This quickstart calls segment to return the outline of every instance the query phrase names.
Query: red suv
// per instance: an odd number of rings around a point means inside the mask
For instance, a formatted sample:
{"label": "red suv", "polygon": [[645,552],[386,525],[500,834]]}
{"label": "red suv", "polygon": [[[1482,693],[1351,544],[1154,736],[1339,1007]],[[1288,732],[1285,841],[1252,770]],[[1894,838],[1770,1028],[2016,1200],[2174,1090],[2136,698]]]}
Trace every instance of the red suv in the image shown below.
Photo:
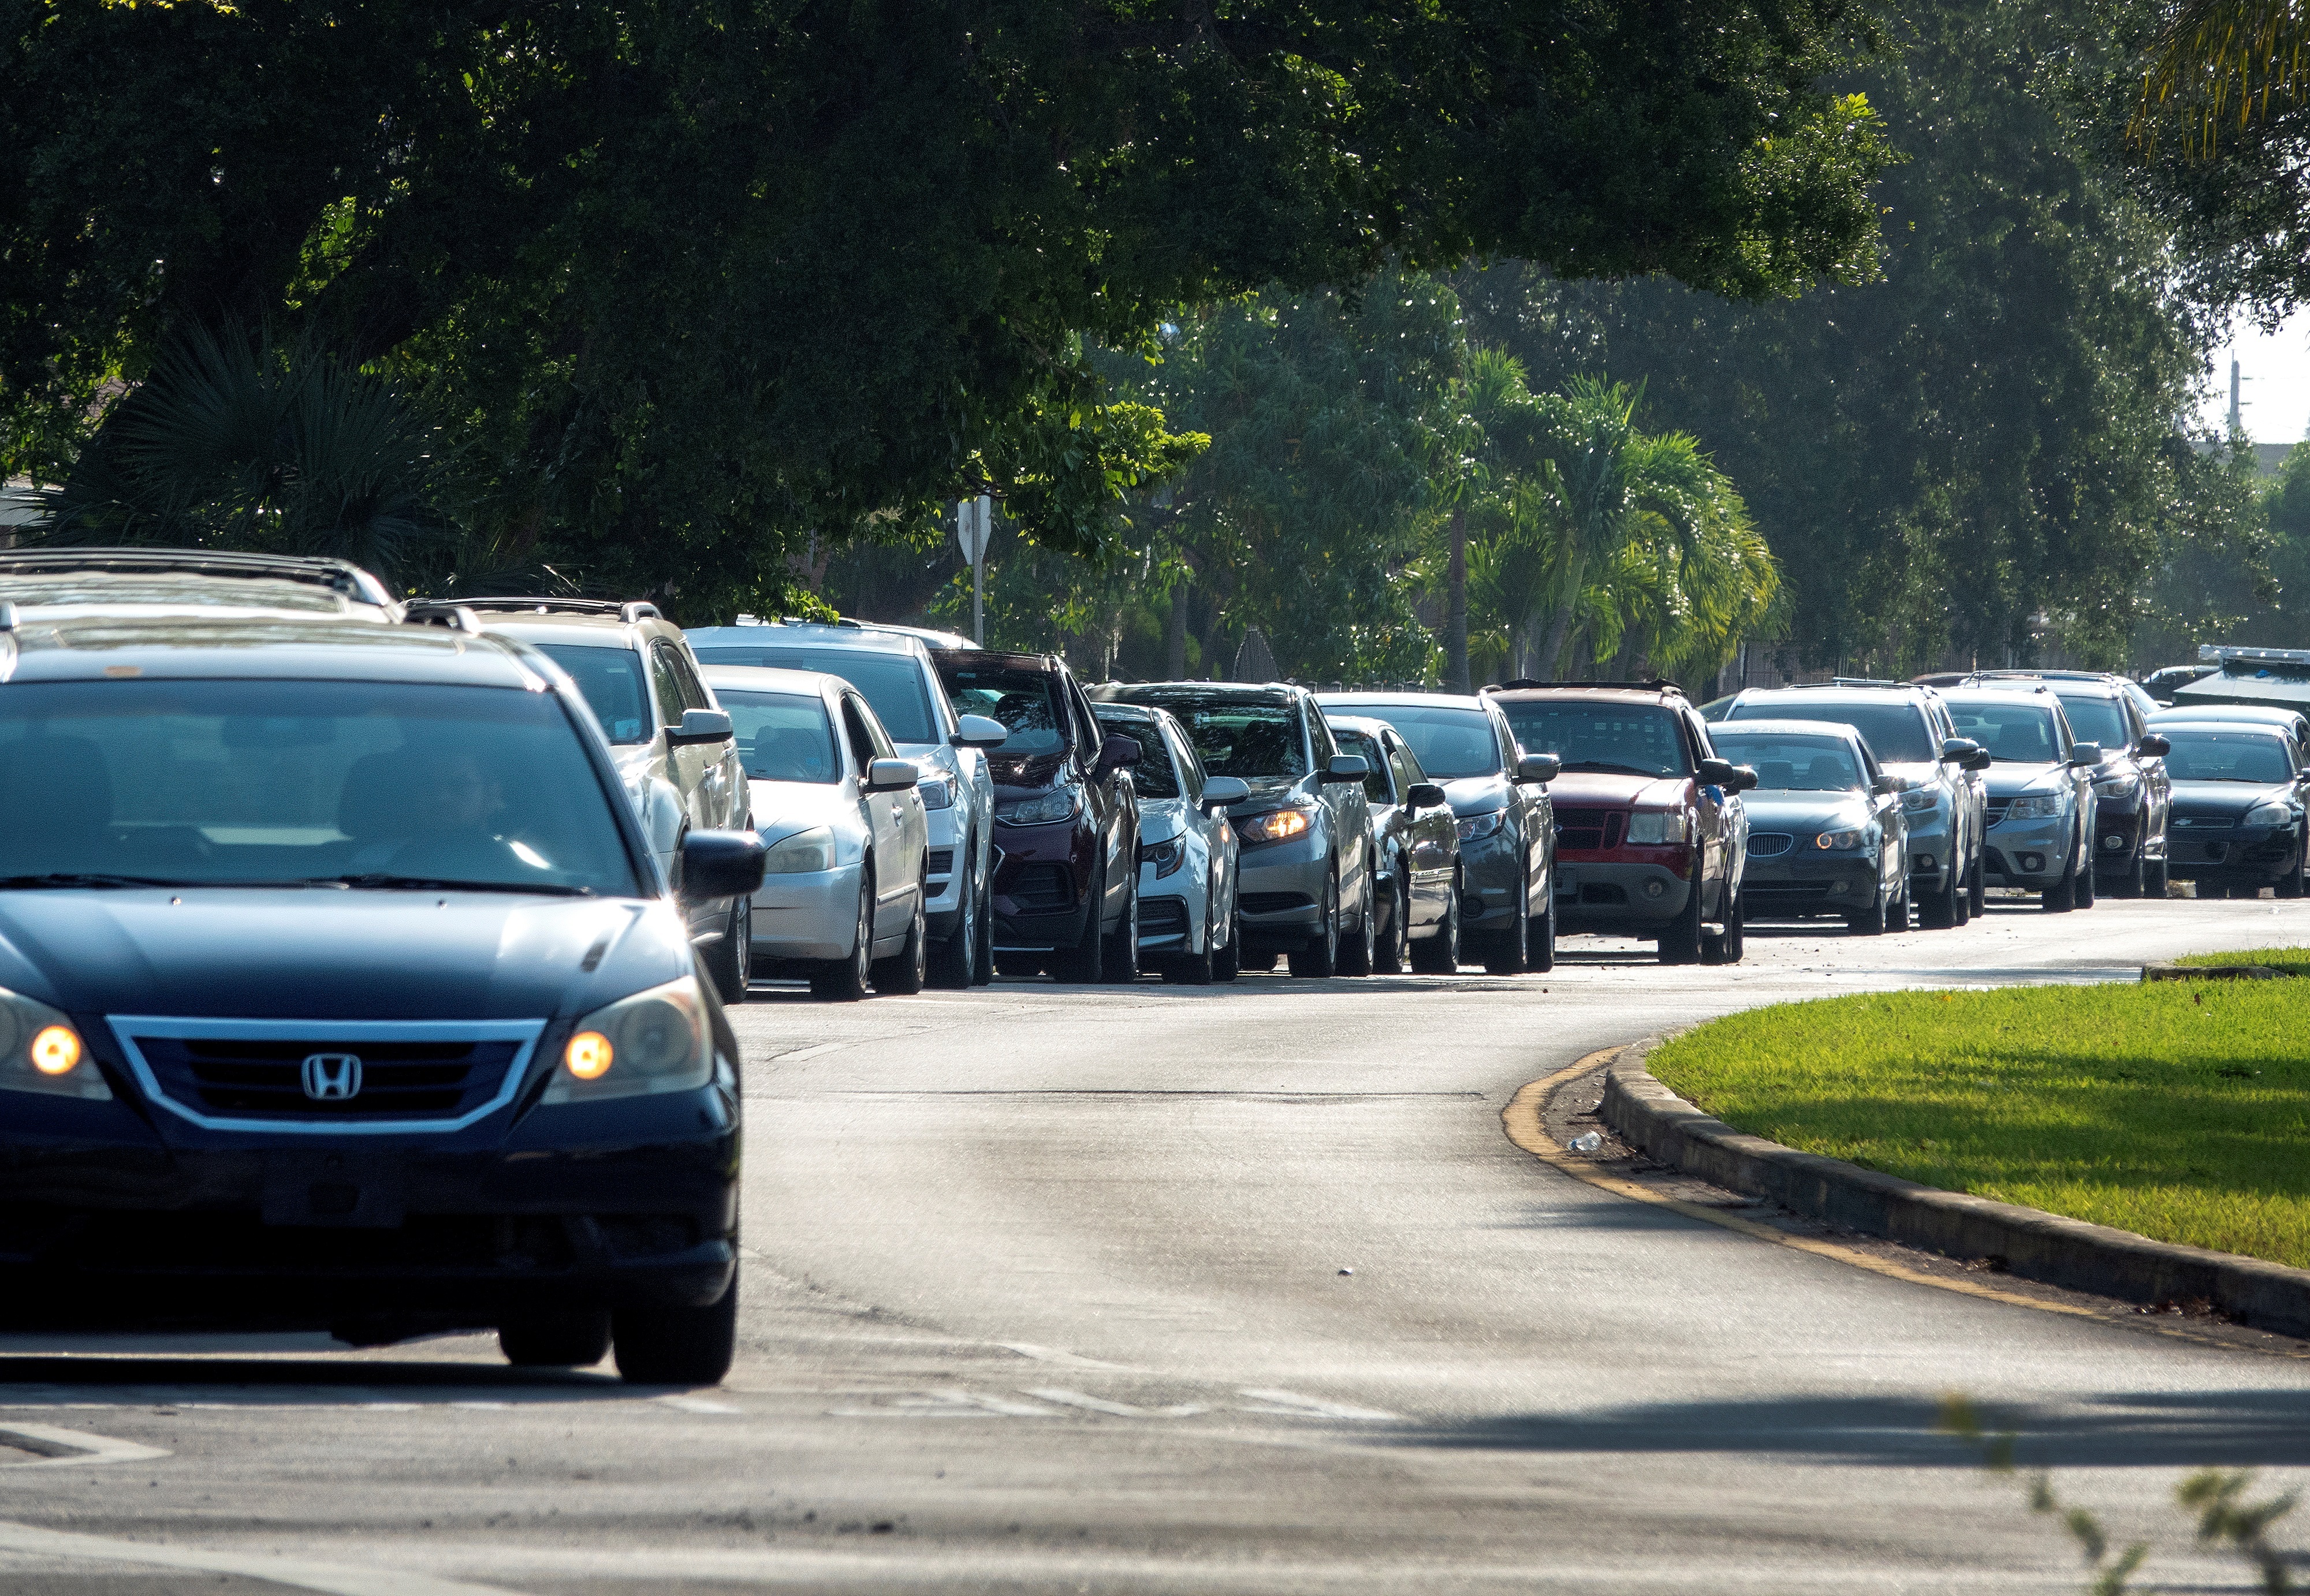
{"label": "red suv", "polygon": [[1518,684],[1486,690],[1501,708],[1524,753],[1557,755],[1562,770],[1551,789],[1558,835],[1554,898],[1559,931],[1602,932],[1655,940],[1663,963],[1733,963],[1741,958],[1743,915],[1740,881],[1744,869],[1747,820],[1739,793],[1756,785],[1754,773],[1717,758],[1701,716],[1672,683]]}

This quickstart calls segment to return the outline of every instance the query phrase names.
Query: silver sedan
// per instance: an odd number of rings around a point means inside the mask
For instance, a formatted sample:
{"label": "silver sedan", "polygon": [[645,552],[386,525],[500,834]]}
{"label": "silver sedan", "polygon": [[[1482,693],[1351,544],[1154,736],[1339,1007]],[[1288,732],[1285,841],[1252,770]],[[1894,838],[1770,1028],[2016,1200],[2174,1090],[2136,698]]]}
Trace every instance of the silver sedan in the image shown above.
{"label": "silver sedan", "polygon": [[732,720],[749,786],[756,829],[769,848],[764,882],[751,900],[752,954],[758,975],[806,976],[819,996],[850,1001],[864,996],[869,983],[884,993],[918,992],[926,976],[925,818],[916,763],[896,757],[890,740],[867,701],[845,679],[820,672],[709,665],[704,674]]}

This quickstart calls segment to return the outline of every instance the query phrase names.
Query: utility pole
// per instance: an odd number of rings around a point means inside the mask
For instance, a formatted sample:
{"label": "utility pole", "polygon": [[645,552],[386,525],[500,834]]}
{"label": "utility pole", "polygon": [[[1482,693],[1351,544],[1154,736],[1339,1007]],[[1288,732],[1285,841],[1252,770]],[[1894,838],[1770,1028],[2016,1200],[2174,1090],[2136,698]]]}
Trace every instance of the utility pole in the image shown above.
{"label": "utility pole", "polygon": [[973,638],[975,646],[984,647],[984,616],[983,586],[984,561],[990,533],[991,517],[991,497],[985,494],[973,499],[960,499],[957,506],[958,544],[970,566],[973,578]]}
{"label": "utility pole", "polygon": [[2228,421],[2229,434],[2233,438],[2243,436],[2240,361],[2234,356],[2230,361],[2229,402]]}

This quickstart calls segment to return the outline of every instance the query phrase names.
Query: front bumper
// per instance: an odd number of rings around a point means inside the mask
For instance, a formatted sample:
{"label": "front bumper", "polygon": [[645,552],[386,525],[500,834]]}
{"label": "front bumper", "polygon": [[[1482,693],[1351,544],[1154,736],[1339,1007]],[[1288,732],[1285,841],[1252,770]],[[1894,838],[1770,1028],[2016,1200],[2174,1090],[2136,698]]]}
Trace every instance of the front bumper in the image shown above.
{"label": "front bumper", "polygon": [[1238,907],[1245,948],[1255,952],[1286,951],[1304,947],[1322,932],[1322,905],[1329,877],[1330,859],[1325,839],[1316,828],[1281,842],[1243,846],[1238,856]]}
{"label": "front bumper", "polygon": [[2303,867],[2297,833],[2267,827],[2216,831],[2210,828],[2174,837],[2168,847],[2168,874],[2175,879],[2225,885],[2267,885],[2282,880]]}
{"label": "front bumper", "polygon": [[1742,880],[1744,915],[1749,919],[1776,919],[1865,913],[1876,898],[1880,869],[1873,854],[1836,854],[1806,846],[1802,857],[1793,850],[1787,856],[1748,859]]}
{"label": "front bumper", "polygon": [[1460,908],[1463,934],[1498,932],[1513,935],[1514,919],[1520,896],[1527,898],[1531,889],[1520,837],[1506,828],[1491,836],[1462,846]]}
{"label": "front bumper", "polygon": [[962,901],[963,883],[972,863],[965,854],[968,812],[963,794],[958,792],[957,801],[945,809],[925,811],[926,832],[925,872],[925,916],[928,932],[934,940],[942,940],[951,932]]}
{"label": "front bumper", "polygon": [[997,950],[1046,951],[1079,946],[1089,913],[1091,870],[1098,840],[1080,816],[1075,821],[1022,826],[995,825],[994,842],[1002,857],[993,880],[994,937]]}
{"label": "front bumper", "polygon": [[500,1115],[456,1134],[345,1138],[159,1131],[128,1102],[45,1101],[11,1093],[0,1141],[0,1325],[11,1328],[230,1326],[252,1329],[335,1329],[351,1339],[386,1340],[441,1329],[492,1327],[523,1313],[638,1303],[708,1305],[726,1288],[735,1266],[739,1127],[725,1091],[712,1086],[690,1092],[534,1110],[506,1126]]}
{"label": "front bumper", "polygon": [[858,922],[862,865],[855,863],[826,872],[767,875],[751,899],[752,950],[758,964],[783,959],[838,960],[851,956]]}
{"label": "front bumper", "polygon": [[1948,806],[1943,802],[1928,811],[1906,811],[1907,846],[1906,869],[1911,877],[1921,883],[1935,885],[1948,879],[1952,870],[1955,838]]}
{"label": "front bumper", "polygon": [[1554,871],[1554,904],[1559,932],[1585,932],[1641,935],[1654,934],[1669,926],[1685,909],[1694,883],[1668,862],[1678,851],[1667,848],[1660,859],[1559,858]]}
{"label": "front bumper", "polygon": [[1982,858],[1984,886],[2041,890],[2057,886],[2070,869],[2071,819],[2067,816],[2019,822],[2008,821],[1990,828]]}
{"label": "front bumper", "polygon": [[2144,837],[2144,816],[2140,810],[2123,811],[2097,806],[2091,854],[2097,868],[2107,872],[2130,869],[2137,858],[2156,859],[2162,848],[2163,838]]}

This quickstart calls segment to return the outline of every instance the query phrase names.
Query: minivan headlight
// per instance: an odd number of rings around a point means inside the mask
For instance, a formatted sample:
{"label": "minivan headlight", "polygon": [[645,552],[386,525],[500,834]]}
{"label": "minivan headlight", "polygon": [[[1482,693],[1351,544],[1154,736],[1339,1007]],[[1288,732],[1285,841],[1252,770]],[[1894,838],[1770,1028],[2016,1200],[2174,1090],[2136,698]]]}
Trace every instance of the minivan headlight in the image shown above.
{"label": "minivan headlight", "polygon": [[695,979],[688,976],[634,994],[583,1017],[569,1038],[540,1101],[546,1104],[581,1103],[690,1089],[705,1085],[712,1072],[711,1032]]}
{"label": "minivan headlight", "polygon": [[106,1101],[113,1095],[68,1016],[52,1007],[0,988],[0,1089]]}
{"label": "minivan headlight", "polygon": [[835,869],[835,840],[830,828],[818,827],[794,834],[772,845],[766,853],[765,874],[821,872]]}
{"label": "minivan headlight", "polygon": [[2007,820],[2054,818],[2062,812],[2062,801],[2060,795],[2048,794],[2019,796],[2014,799],[2005,812]]}

